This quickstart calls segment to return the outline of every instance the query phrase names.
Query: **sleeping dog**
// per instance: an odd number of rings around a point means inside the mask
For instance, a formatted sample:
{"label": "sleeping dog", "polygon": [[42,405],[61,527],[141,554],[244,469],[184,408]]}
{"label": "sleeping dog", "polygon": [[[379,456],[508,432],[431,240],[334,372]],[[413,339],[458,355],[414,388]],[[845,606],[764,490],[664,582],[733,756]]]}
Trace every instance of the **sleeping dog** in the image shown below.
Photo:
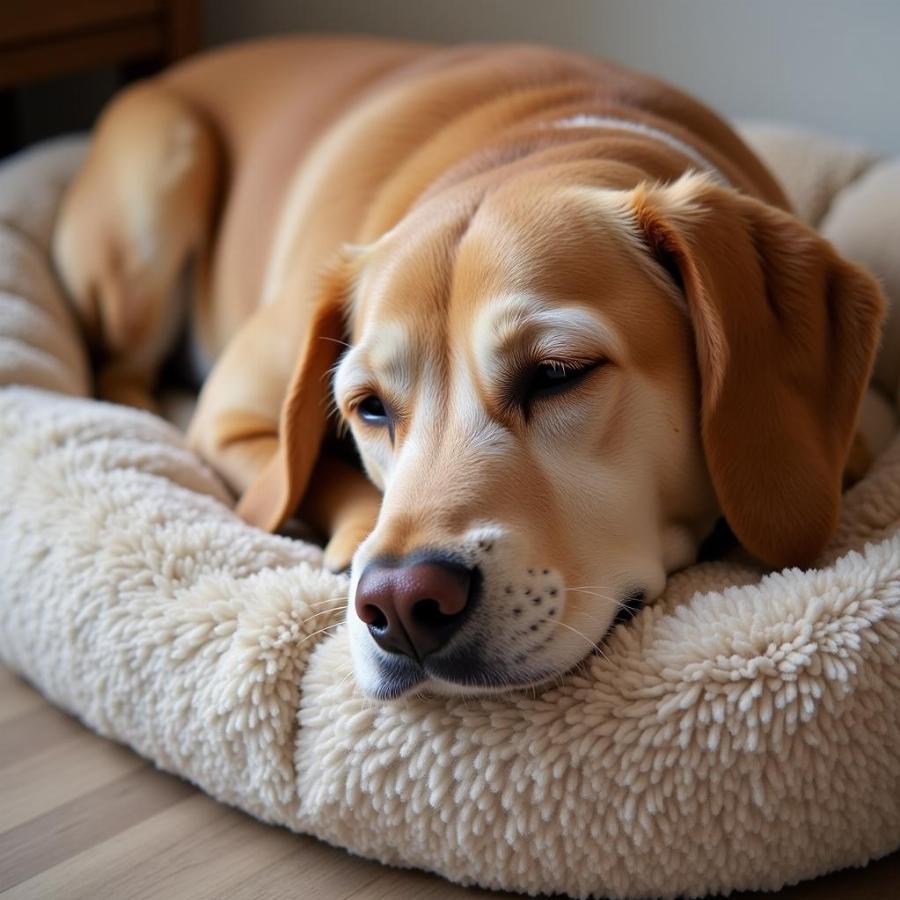
{"label": "sleeping dog", "polygon": [[[669,572],[689,564],[721,516],[747,550],[771,567],[811,564],[835,529],[844,472],[877,341],[884,303],[875,281],[791,215],[779,186],[731,129],[706,107],[655,79],[572,53],[531,46],[439,47],[368,39],[306,37],[255,42],[198,57],[119,95],[100,119],[87,160],[64,199],[54,240],[54,257],[98,360],[97,393],[108,399],[148,407],[155,377],[185,318],[176,285],[191,272],[190,338],[206,378],[189,434],[193,446],[236,492],[240,516],[267,530],[296,514],[327,536],[326,564],[350,571],[349,622],[357,679],[369,695],[390,698],[421,687],[448,694],[536,685],[566,672],[597,645],[622,609],[660,594]],[[336,433],[349,429],[361,466],[343,452]]]}

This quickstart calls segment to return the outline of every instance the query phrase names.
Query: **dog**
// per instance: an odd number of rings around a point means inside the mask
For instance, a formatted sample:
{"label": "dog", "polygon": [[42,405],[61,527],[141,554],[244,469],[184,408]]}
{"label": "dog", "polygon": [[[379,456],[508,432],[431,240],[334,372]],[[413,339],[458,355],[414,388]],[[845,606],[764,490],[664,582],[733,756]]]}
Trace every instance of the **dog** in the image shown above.
{"label": "dog", "polygon": [[811,564],[833,534],[861,399],[873,362],[885,302],[875,281],[791,215],[783,192],[753,153],[713,111],[658,80],[574,53],[534,46],[488,45],[449,47],[360,38],[297,37],[254,42],[202,55],[121,93],[99,120],[86,162],[63,200],[54,237],[54,260],[96,356],[100,397],[150,407],[154,380],[185,319],[177,285],[190,273],[189,331],[198,369],[208,372],[189,432],[190,443],[238,495],[237,514],[272,531],[296,513],[328,539],[324,561],[334,570],[350,569],[348,620],[356,678],[366,694],[387,700],[415,690],[467,694],[540,685],[568,671],[597,647],[621,612],[658,597],[670,573],[695,561],[700,545],[722,517],[747,551],[771,567]]}

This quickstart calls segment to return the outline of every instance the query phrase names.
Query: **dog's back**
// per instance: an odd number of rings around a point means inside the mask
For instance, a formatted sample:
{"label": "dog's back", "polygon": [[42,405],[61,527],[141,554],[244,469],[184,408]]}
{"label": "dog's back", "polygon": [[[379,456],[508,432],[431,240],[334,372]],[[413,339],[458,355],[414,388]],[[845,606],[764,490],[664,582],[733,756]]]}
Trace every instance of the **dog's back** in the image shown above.
{"label": "dog's back", "polygon": [[[162,310],[175,279],[189,257],[198,257],[201,277],[195,285],[197,337],[207,357],[213,358],[282,277],[286,263],[313,281],[340,243],[372,239],[402,213],[428,185],[504,129],[545,116],[583,115],[586,110],[663,129],[699,152],[741,189],[778,205],[786,203],[780,190],[732,130],[705,107],[657,80],[559,49],[509,45],[444,47],[365,38],[294,37],[253,42],[202,55],[120,95],[103,116],[87,163],[62,208],[56,242],[59,266],[89,328],[114,354],[158,361],[163,341],[154,340],[175,312]],[[144,284],[129,285],[129,272]]]}

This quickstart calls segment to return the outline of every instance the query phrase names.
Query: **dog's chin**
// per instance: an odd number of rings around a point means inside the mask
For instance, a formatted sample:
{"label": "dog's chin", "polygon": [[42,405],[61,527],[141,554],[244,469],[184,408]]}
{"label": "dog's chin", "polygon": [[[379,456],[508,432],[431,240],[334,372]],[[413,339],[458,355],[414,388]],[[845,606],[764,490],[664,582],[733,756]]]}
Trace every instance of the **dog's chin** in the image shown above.
{"label": "dog's chin", "polygon": [[462,673],[446,671],[444,666],[436,667],[428,660],[422,665],[406,657],[390,655],[379,658],[366,679],[356,678],[365,695],[377,700],[388,701],[411,695],[427,696],[489,696],[521,690],[535,690],[557,680],[564,671],[547,671],[532,673],[518,673],[514,676],[508,673],[477,670]]}
{"label": "dog's chin", "polygon": [[375,667],[376,671],[362,679],[357,671],[356,680],[364,694],[374,699],[383,701],[394,700],[407,695],[420,692],[428,681],[428,677],[418,665],[404,657],[392,657],[377,662]]}
{"label": "dog's chin", "polygon": [[564,672],[549,673],[525,679],[512,679],[498,678],[475,682],[461,682],[432,678],[423,683],[419,690],[420,694],[455,697],[494,696],[524,690],[538,690],[557,681]]}

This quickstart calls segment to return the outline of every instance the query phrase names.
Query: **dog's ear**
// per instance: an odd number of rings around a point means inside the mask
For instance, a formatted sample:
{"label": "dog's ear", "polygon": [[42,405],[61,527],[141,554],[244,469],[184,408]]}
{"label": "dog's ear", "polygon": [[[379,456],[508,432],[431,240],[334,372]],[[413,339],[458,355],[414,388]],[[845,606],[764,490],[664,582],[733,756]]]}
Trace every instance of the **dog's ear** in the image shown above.
{"label": "dog's ear", "polygon": [[632,195],[634,213],[647,246],[684,294],[693,326],[701,387],[702,440],[713,485],[726,520],[746,548],[768,564],[778,566],[811,564],[833,534],[839,513],[842,473],[855,431],[858,410],[872,366],[885,304],[877,283],[861,269],[841,259],[829,243],[787,213],[717,185],[704,176],[688,175],[668,186],[640,187]]}
{"label": "dog's ear", "polygon": [[294,370],[280,411],[277,451],[239,500],[236,511],[244,520],[265,530],[274,531],[294,513],[304,496],[327,429],[331,384],[330,374],[344,344],[344,317],[348,287],[351,277],[347,258],[343,258],[323,276],[321,288],[313,306],[307,311],[307,321]]}

